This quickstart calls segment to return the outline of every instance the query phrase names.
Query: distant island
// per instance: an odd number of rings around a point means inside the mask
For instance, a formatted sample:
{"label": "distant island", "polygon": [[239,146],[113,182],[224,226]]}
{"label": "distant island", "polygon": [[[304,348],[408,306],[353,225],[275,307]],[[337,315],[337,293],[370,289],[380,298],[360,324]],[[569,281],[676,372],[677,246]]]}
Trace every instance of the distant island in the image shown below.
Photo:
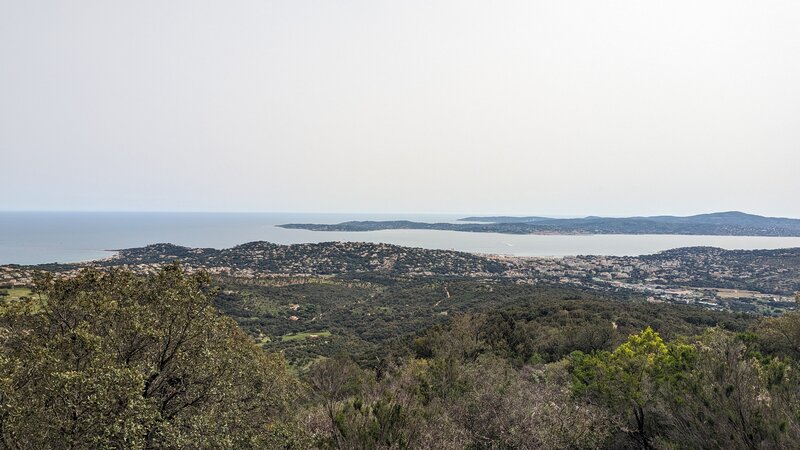
{"label": "distant island", "polygon": [[279,226],[283,228],[319,231],[339,231],[356,232],[403,229],[442,230],[449,231],[518,234],[561,234],[572,235],[595,234],[651,234],[795,237],[800,236],[800,219],[766,217],[735,211],[687,216],[658,216],[617,218],[592,216],[581,218],[551,218],[536,216],[515,217],[511,216],[478,216],[459,219],[459,223],[430,223],[410,221],[351,221],[335,224],[284,224]]}

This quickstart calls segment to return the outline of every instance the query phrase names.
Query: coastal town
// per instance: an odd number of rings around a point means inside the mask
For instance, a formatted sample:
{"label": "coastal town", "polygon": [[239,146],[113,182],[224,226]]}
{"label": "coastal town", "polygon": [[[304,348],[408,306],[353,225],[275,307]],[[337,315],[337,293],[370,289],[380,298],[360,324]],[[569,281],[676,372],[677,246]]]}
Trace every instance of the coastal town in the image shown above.
{"label": "coastal town", "polygon": [[165,244],[122,250],[111,258],[83,263],[33,266],[0,265],[0,288],[31,287],[36,271],[49,271],[62,276],[73,276],[86,267],[125,267],[137,273],[153,273],[166,262],[179,261],[190,271],[203,270],[213,275],[238,278],[324,277],[345,276],[355,279],[376,276],[409,277],[460,277],[533,284],[560,284],[600,291],[627,292],[652,303],[662,302],[691,304],[710,309],[745,311],[763,314],[774,314],[795,306],[795,293],[800,291],[800,249],[732,251],[708,247],[681,248],[644,256],[608,256],[586,255],[562,257],[515,257],[499,255],[479,255],[460,252],[401,247],[385,244],[349,243],[342,242],[315,244],[279,245],[263,242],[254,242],[227,249],[195,249]]}
{"label": "coastal town", "polygon": [[708,247],[695,247],[669,250],[651,255],[637,256],[596,256],[588,255],[551,258],[521,258],[500,257],[513,267],[511,275],[536,281],[543,280],[601,290],[628,291],[641,294],[649,301],[694,304],[713,309],[726,309],[770,313],[794,307],[796,291],[800,291],[800,249],[732,251]]}

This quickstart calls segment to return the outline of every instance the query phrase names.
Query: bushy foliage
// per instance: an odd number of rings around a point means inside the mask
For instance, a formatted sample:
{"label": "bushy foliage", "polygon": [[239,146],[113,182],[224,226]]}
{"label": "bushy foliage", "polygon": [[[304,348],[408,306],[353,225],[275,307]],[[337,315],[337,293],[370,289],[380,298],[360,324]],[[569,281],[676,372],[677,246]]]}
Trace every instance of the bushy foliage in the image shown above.
{"label": "bushy foliage", "polygon": [[106,273],[90,270],[73,279],[42,278],[37,285],[37,297],[11,306],[0,319],[2,354],[0,358],[0,437],[5,448],[126,448],[161,447],[182,448],[259,447],[263,442],[266,427],[276,421],[292,398],[297,385],[280,355],[264,353],[230,319],[220,316],[207,298],[208,280],[204,275],[188,276],[177,266],[168,266],[152,277],[139,277],[117,269]]}
{"label": "bushy foliage", "polygon": [[[356,371],[354,377],[362,381],[347,394],[328,405],[332,414],[312,402],[307,407],[305,427],[314,437],[315,445],[321,448],[497,448],[509,449],[568,448],[792,448],[800,437],[798,361],[768,346],[771,340],[713,327],[696,336],[682,336],[667,342],[649,326],[608,350],[576,351],[554,363],[520,362],[517,351],[510,349],[519,325],[503,314],[495,316],[463,315],[430,330],[411,344],[417,357],[399,359],[383,370],[380,378],[369,378],[377,372],[357,368],[352,362],[320,362],[319,367],[351,367],[347,370],[327,371],[331,375]],[[759,330],[785,326],[793,317],[765,320],[758,325]]]}
{"label": "bushy foliage", "polygon": [[[622,448],[793,448],[800,439],[800,311],[765,319],[670,306],[589,297],[580,291],[451,280],[445,285],[429,280],[378,284],[333,280],[311,285],[237,285],[245,293],[217,295],[205,274],[189,275],[173,264],[148,277],[136,276],[124,270],[87,271],[72,279],[41,278],[33,297],[9,304],[0,317],[0,448],[195,448],[376,449],[427,448],[447,449]],[[300,305],[297,314],[332,331],[330,340],[291,341],[261,348],[230,319],[220,315],[213,305],[227,307],[247,330],[268,334],[271,319],[282,320],[279,333],[294,330],[276,308]],[[291,370],[276,349],[288,350],[301,346],[305,354]],[[265,315],[264,325],[244,321],[253,310]]]}

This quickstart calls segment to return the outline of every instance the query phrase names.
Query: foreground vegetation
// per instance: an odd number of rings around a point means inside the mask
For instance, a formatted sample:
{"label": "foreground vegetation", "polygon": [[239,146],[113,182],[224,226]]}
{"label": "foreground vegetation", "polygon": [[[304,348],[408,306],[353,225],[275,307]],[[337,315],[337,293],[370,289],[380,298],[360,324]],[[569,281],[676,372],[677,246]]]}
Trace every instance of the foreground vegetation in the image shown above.
{"label": "foreground vegetation", "polygon": [[[595,297],[578,291],[451,279],[446,286],[434,280],[345,280],[275,286],[226,280],[218,292],[204,274],[189,275],[173,264],[150,276],[137,276],[123,270],[87,271],[72,279],[41,278],[32,296],[9,304],[0,319],[0,448],[781,448],[792,448],[800,439],[800,314],[795,311],[774,319],[636,302],[632,299]],[[232,314],[248,333],[218,311],[218,307]]]}
{"label": "foreground vegetation", "polygon": [[297,389],[298,380],[291,376],[282,357],[259,350],[231,319],[220,316],[208,301],[208,277],[187,275],[177,266],[171,266],[146,279],[121,271],[101,272],[87,271],[75,279],[54,280],[50,277],[39,279],[34,297],[8,305],[0,320],[2,349],[0,360],[0,444],[4,448],[171,448],[270,447],[269,425],[284,414]]}

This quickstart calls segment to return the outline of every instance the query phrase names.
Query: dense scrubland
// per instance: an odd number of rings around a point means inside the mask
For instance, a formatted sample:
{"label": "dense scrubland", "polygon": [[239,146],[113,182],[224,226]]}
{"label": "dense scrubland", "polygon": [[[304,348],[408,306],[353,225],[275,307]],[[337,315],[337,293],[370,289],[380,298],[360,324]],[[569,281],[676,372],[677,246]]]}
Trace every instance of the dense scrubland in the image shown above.
{"label": "dense scrubland", "polygon": [[[575,349],[610,348],[621,343],[631,334],[651,326],[668,338],[699,333],[709,326],[718,326],[731,331],[743,331],[757,318],[751,315],[722,312],[683,305],[652,304],[628,293],[599,293],[551,284],[533,285],[502,280],[480,280],[436,277],[410,278],[373,275],[368,279],[298,277],[280,280],[223,278],[220,282],[222,289],[215,301],[219,309],[236,320],[245,331],[260,339],[265,348],[282,352],[292,364],[303,367],[319,357],[329,357],[344,351],[361,365],[373,367],[377,362],[376,355],[385,355],[387,348],[410,349],[413,338],[423,330],[448,323],[452,318],[465,314],[488,315],[504,314],[525,330],[526,338],[517,344],[519,356],[525,360],[532,358],[549,362],[562,358]],[[282,339],[297,333],[306,333],[307,339]]]}
{"label": "dense scrubland", "polygon": [[433,277],[398,278],[387,276],[246,280],[189,273],[173,263],[148,276],[121,269],[87,270],[72,278],[39,277],[32,295],[6,304],[1,316],[0,445],[5,448],[690,448],[793,448],[800,438],[800,312],[774,318],[644,302],[634,297],[601,295],[555,286],[532,286],[499,281]]}

